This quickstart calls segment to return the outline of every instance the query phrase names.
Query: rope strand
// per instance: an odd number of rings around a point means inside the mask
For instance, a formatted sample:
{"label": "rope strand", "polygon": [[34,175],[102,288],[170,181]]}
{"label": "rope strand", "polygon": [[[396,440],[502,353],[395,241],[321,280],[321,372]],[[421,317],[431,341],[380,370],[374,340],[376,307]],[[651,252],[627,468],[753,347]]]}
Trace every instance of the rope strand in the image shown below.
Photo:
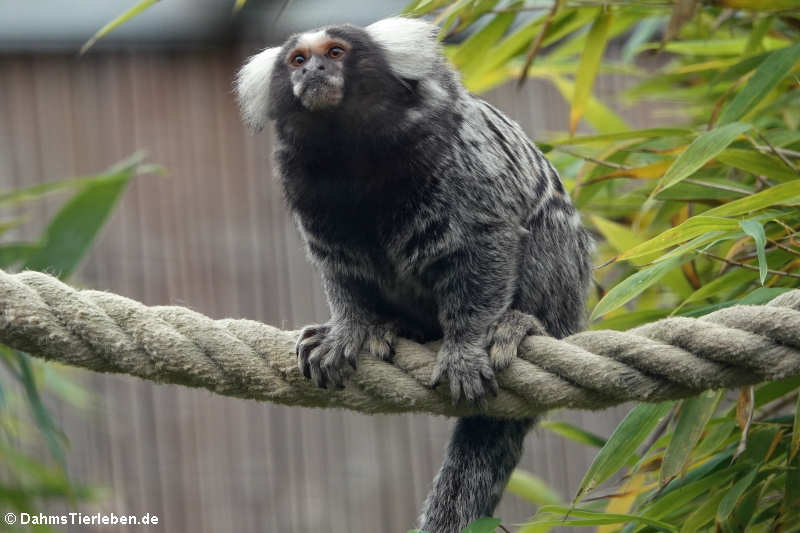
{"label": "rope strand", "polygon": [[[97,371],[127,374],[158,382],[205,388],[219,394],[296,406],[344,408],[369,413],[394,413],[420,411],[449,416],[478,414],[475,406],[452,405],[445,386],[432,391],[427,385],[435,363],[436,343],[421,345],[399,338],[393,365],[364,354],[344,389],[319,389],[303,377],[297,368],[294,347],[297,333],[248,320],[214,320],[185,308],[173,306],[148,306],[112,293],[90,290],[77,290],[48,275],[36,272],[10,274],[0,270],[0,342],[42,358]],[[701,318],[667,318],[626,331],[587,331],[559,340],[543,336],[530,336],[520,346],[520,357],[497,376],[501,391],[481,413],[499,417],[528,417],[558,407],[596,409],[629,401],[659,401],[691,396],[708,389],[736,387],[800,375],[800,290],[788,291],[764,306],[737,306],[722,309]]]}

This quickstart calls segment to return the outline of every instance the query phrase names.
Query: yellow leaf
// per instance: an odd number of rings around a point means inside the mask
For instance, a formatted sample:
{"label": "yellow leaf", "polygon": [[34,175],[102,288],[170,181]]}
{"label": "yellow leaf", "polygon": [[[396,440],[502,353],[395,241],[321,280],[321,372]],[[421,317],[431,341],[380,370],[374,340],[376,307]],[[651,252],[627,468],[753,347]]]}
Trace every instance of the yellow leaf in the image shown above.
{"label": "yellow leaf", "polygon": [[99,30],[81,47],[80,54],[84,54],[98,40],[119,26],[130,20],[160,0],[142,0],[104,26]]}
{"label": "yellow leaf", "polygon": [[[605,510],[606,513],[617,514],[627,514],[630,510],[638,495],[642,492],[642,488],[644,484],[645,473],[637,473],[626,482],[621,489],[619,495],[611,497],[609,502]],[[619,530],[619,524],[611,525],[599,526],[596,533],[611,533]]]}
{"label": "yellow leaf", "polygon": [[572,101],[569,129],[571,134],[575,133],[576,128],[586,109],[597,73],[608,39],[608,32],[613,16],[610,10],[602,10],[595,20],[586,39],[586,43],[575,78],[575,89]]}
{"label": "yellow leaf", "polygon": [[672,164],[672,160],[663,160],[645,166],[628,169],[620,169],[597,177],[587,181],[581,185],[586,185],[597,182],[604,181],[609,179],[625,177],[636,179],[649,179],[662,177],[664,173]]}

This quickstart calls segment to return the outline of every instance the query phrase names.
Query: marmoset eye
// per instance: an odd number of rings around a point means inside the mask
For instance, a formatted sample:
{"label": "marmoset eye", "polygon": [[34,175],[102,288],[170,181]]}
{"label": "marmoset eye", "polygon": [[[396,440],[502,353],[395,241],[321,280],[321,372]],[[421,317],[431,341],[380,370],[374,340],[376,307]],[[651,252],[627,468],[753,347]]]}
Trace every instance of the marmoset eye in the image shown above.
{"label": "marmoset eye", "polygon": [[333,46],[328,50],[327,55],[329,57],[333,59],[338,59],[342,57],[344,55],[345,51],[341,46]]}

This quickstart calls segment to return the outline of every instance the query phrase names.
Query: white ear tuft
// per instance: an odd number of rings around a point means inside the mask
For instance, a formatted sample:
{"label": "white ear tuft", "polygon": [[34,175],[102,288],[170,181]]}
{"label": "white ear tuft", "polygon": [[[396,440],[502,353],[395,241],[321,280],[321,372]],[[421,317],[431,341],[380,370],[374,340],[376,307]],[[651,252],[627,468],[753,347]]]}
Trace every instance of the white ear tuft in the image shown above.
{"label": "white ear tuft", "polygon": [[370,25],[365,28],[370,37],[385,49],[390,68],[400,77],[410,79],[423,79],[435,68],[440,52],[440,48],[437,38],[439,30],[438,26],[422,19],[417,19],[402,17],[394,17],[381,20]]}
{"label": "white ear tuft", "polygon": [[236,91],[243,120],[251,129],[258,130],[263,128],[268,119],[269,99],[269,91],[272,72],[282,47],[268,48],[249,58],[237,75],[236,84]]}

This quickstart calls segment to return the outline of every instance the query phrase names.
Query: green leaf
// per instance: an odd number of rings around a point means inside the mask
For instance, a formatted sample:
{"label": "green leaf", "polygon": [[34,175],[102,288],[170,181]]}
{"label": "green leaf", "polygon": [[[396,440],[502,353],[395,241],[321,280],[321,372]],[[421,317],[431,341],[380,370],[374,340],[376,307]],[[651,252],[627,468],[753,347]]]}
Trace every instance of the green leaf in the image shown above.
{"label": "green leaf", "polygon": [[[543,525],[554,526],[560,525],[581,526],[633,523],[643,524],[662,531],[677,532],[676,528],[670,524],[645,517],[633,515],[609,513],[554,505],[548,505],[539,509],[536,516],[543,515],[542,522],[536,521],[531,523],[541,526]],[[563,519],[553,520],[552,515],[562,515]],[[571,520],[566,517],[573,517],[584,518],[584,520]],[[530,529],[524,528],[518,533],[526,533]]]}
{"label": "green leaf", "polygon": [[[734,39],[709,39],[695,40],[673,41],[666,44],[664,50],[678,54],[706,56],[738,56],[744,53],[747,43],[747,38],[736,38]],[[785,40],[768,37],[763,40],[763,46],[768,50],[772,50],[782,48],[787,44]],[[649,43],[641,47],[642,50],[652,49],[656,49],[660,47],[660,43]]]}
{"label": "green leaf", "polygon": [[[464,77],[469,77],[476,71],[483,68],[484,59],[489,53],[492,47],[503,35],[513,22],[516,16],[515,12],[498,14],[491,21],[478,31],[474,33],[462,43],[457,48],[451,59],[456,67],[461,71]],[[521,5],[521,2],[514,2],[508,9]]]}
{"label": "green leaf", "polygon": [[745,54],[748,55],[759,51],[763,49],[762,43],[774,20],[774,16],[767,16],[756,21],[750,34],[745,49]]}
{"label": "green leaf", "polygon": [[723,523],[728,519],[735,508],[739,500],[755,479],[759,471],[758,467],[750,466],[749,471],[730,488],[720,502],[717,510],[716,519],[719,523]]}
{"label": "green leaf", "polygon": [[800,201],[800,179],[777,185],[754,194],[725,204],[708,210],[703,213],[704,216],[736,216],[755,211],[778,204],[789,205]]}
{"label": "green leaf", "polygon": [[719,277],[717,277],[704,285],[697,290],[684,301],[681,307],[686,304],[704,300],[727,290],[732,290],[739,287],[757,277],[757,273],[751,270],[739,269],[735,269]]}
{"label": "green leaf", "polygon": [[800,396],[799,394],[795,403],[795,411],[794,415],[792,435],[791,440],[790,453],[792,456],[797,455],[800,451]]}
{"label": "green leaf", "polygon": [[729,438],[734,430],[738,428],[734,418],[730,417],[728,418],[718,418],[713,420],[709,423],[707,432],[702,438],[695,450],[695,456],[700,458],[705,456],[720,453],[720,448]]}
{"label": "green leaf", "polygon": [[35,251],[39,249],[39,245],[35,243],[26,243],[16,243],[0,244],[0,268],[6,268],[23,262]]}
{"label": "green leaf", "polygon": [[742,230],[753,238],[755,242],[759,264],[759,277],[762,287],[766,278],[768,267],[765,248],[766,246],[766,235],[762,224],[758,220],[749,219],[739,221]]}
{"label": "green leaf", "polygon": [[773,52],[761,63],[745,86],[723,110],[718,122],[720,126],[737,120],[752,109],[781,81],[800,58],[800,43]]}
{"label": "green leaf", "polygon": [[495,518],[485,517],[477,520],[471,523],[465,528],[463,529],[461,533],[493,533],[500,524],[502,520]]}
{"label": "green leaf", "polygon": [[660,29],[666,25],[668,18],[661,16],[649,17],[639,21],[635,28],[624,44],[622,51],[622,58],[623,62],[628,63],[632,61],[638,49],[645,43],[655,36]]}
{"label": "green leaf", "polygon": [[570,113],[569,128],[571,135],[575,132],[578,124],[587,107],[599,66],[605,50],[608,38],[608,30],[613,19],[612,10],[601,10],[594,22],[585,41],[584,50],[580,57],[580,61],[575,79],[575,86]]}
{"label": "green leaf", "polygon": [[[606,133],[617,132],[631,129],[630,125],[619,115],[609,107],[594,96],[590,96],[586,106],[585,119],[596,131]],[[550,78],[565,99],[570,100],[575,93],[575,84],[558,75],[552,75]]]}
{"label": "green leaf", "polygon": [[731,123],[702,134],[694,140],[684,152],[680,154],[667,171],[652,195],[670,187],[688,177],[707,163],[734,141],[737,137],[751,128],[751,124],[737,123]]}
{"label": "green leaf", "polygon": [[22,188],[18,188],[8,191],[0,192],[0,205],[18,204],[30,200],[39,198],[49,193],[58,191],[64,189],[82,187],[96,178],[94,175],[89,177],[83,177],[71,178],[48,182]]}
{"label": "green leaf", "polygon": [[512,474],[507,486],[506,490],[519,497],[535,505],[560,504],[562,499],[555,489],[550,486],[542,479],[520,469],[516,469]]}
{"label": "green leaf", "polygon": [[620,140],[671,137],[688,137],[694,134],[691,130],[687,129],[669,128],[651,128],[638,130],[632,129],[624,131],[599,135],[573,137],[563,138],[548,143],[555,146],[584,144]]}
{"label": "green leaf", "polygon": [[22,218],[16,218],[4,221],[0,221],[0,237],[6,232],[10,230],[23,224],[25,220]]}
{"label": "green leaf", "polygon": [[468,87],[473,85],[475,78],[492,71],[505,64],[513,57],[522,51],[527,44],[537,35],[547,16],[541,16],[524,25],[490,49],[489,53],[486,55],[481,68],[474,71],[469,79],[465,78],[464,82]]}
{"label": "green leaf", "polygon": [[640,294],[664,276],[668,271],[681,265],[688,260],[688,256],[676,256],[671,259],[649,266],[628,277],[608,291],[595,307],[589,320],[593,320],[618,308]]}
{"label": "green leaf", "polygon": [[738,221],[726,218],[708,216],[704,214],[690,218],[679,225],[663,232],[657,236],[626,251],[618,256],[617,260],[627,260],[671,247],[694,238],[711,232],[737,230],[739,226]]}
{"label": "green leaf", "polygon": [[107,173],[106,177],[88,182],[56,215],[45,230],[38,247],[26,260],[25,269],[56,272],[62,279],[69,276],[77,266],[88,250],[91,244],[133,175],[137,172],[140,158],[138,156],[122,163]]}
{"label": "green leaf", "polygon": [[[675,484],[678,480],[674,480],[658,497],[639,509],[642,515],[653,518],[660,518],[668,515],[694,501],[705,493],[712,494],[736,475],[739,471],[748,468],[744,465],[737,465],[720,468],[720,464],[709,460],[708,464],[714,467],[707,469],[696,468],[681,479],[688,482]],[[690,477],[699,471],[704,475]],[[675,489],[669,490],[674,483]],[[726,459],[730,462],[730,454]]]}
{"label": "green leaf", "polygon": [[[757,409],[800,388],[800,375],[769,382],[762,385],[756,388],[754,396],[754,408]],[[732,408],[731,413],[735,412]]]}
{"label": "green leaf", "polygon": [[728,82],[737,80],[745,74],[755,69],[767,57],[768,53],[763,53],[757,55],[748,57],[734,64],[711,80],[710,85],[714,86],[722,82]]}
{"label": "green leaf", "polygon": [[58,427],[47,410],[42,401],[34,375],[33,367],[28,355],[12,349],[20,369],[20,380],[23,386],[29,404],[33,413],[33,417],[42,434],[53,457],[64,471],[66,471],[66,457],[63,444],[66,440],[66,436]]}
{"label": "green leaf", "polygon": [[781,511],[787,521],[794,521],[796,524],[800,516],[800,403],[800,397],[799,395],[796,403],[793,424],[793,430],[788,458],[783,500],[781,504]]}
{"label": "green leaf", "polygon": [[631,248],[641,243],[643,239],[640,235],[631,230],[628,226],[616,223],[605,218],[594,215],[589,216],[592,223],[610,245],[619,253]]}
{"label": "green leaf", "polygon": [[606,444],[606,439],[567,422],[561,421],[552,421],[548,420],[540,423],[539,426],[549,430],[563,437],[579,443],[599,448]]}
{"label": "green leaf", "polygon": [[80,54],[84,54],[90,47],[94,45],[96,41],[103,37],[119,26],[130,20],[160,0],[143,0],[127,10],[97,31],[81,48]]}
{"label": "green leaf", "polygon": [[628,312],[611,317],[592,324],[591,329],[609,329],[623,331],[647,323],[669,316],[671,310],[665,309],[648,309],[646,310]]}
{"label": "green leaf", "polygon": [[701,530],[701,528],[713,520],[715,516],[720,500],[724,497],[725,493],[719,491],[709,495],[705,501],[687,516],[682,525],[680,533],[695,533]]}
{"label": "green leaf", "polygon": [[716,159],[723,163],[745,171],[755,175],[762,175],[783,182],[794,180],[800,178],[800,173],[794,171],[786,167],[783,162],[772,156],[752,150],[728,148],[719,154]]}
{"label": "green leaf", "polygon": [[640,404],[630,411],[598,453],[581,481],[580,488],[575,497],[576,502],[586,492],[591,490],[614,474],[633,459],[637,449],[672,407],[673,402],[663,402],[656,404]]}
{"label": "green leaf", "polygon": [[708,391],[700,395],[684,400],[680,412],[672,437],[664,454],[659,481],[663,485],[682,474],[690,459],[692,452],[705,428],[715,411],[724,393],[722,392]]}

